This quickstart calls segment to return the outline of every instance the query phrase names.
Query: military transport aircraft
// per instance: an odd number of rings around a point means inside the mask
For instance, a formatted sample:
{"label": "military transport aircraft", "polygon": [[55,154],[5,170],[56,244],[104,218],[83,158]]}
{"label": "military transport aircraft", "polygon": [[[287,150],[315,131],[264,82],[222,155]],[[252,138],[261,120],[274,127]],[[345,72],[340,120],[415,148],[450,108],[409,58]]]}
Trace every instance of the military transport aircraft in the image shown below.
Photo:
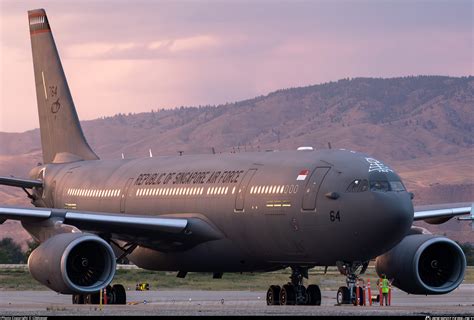
{"label": "military transport aircraft", "polygon": [[31,170],[29,179],[1,177],[0,184],[22,188],[37,208],[0,207],[0,222],[10,219],[21,221],[23,227],[41,244],[32,253],[28,261],[30,273],[35,279],[56,292],[72,295],[73,303],[99,303],[99,290],[106,288],[109,303],[122,304],[126,302],[126,292],[121,284],[110,285],[116,271],[116,261],[126,257],[138,267],[153,270],[177,271],[177,277],[185,277],[187,272],[212,272],[216,279],[226,272],[264,272],[290,267],[292,271],[288,284],[270,286],[267,293],[267,305],[318,305],[322,302],[320,288],[314,284],[304,286],[303,281],[313,266],[336,266],[347,277],[346,285],[339,288],[336,300],[341,304],[354,303],[357,296],[355,282],[359,274],[365,271],[370,260],[376,259],[376,271],[394,279],[394,285],[407,292],[415,294],[445,294],[458,287],[463,280],[466,262],[463,252],[455,242],[445,237],[428,234],[412,226],[413,220],[427,220],[438,224],[454,216],[472,213],[471,203],[453,204],[413,209],[412,197],[395,171],[386,164],[365,154],[347,150],[301,148],[293,151],[151,157],[139,159],[100,160],[88,144],[82,131],[45,11],[39,8],[28,12],[42,147],[44,163]]}

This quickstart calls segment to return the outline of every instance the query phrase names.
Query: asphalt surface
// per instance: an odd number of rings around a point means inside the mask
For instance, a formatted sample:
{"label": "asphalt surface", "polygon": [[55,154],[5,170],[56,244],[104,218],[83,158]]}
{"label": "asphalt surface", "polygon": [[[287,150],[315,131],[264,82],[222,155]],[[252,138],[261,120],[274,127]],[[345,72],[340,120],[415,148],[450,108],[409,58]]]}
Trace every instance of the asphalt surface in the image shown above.
{"label": "asphalt surface", "polygon": [[96,305],[72,305],[70,295],[59,295],[51,291],[0,291],[0,316],[10,316],[33,315],[39,316],[58,315],[192,315],[361,315],[365,316],[374,315],[463,316],[474,317],[474,285],[466,284],[461,286],[450,294],[437,296],[420,296],[410,295],[395,289],[392,298],[392,306],[382,307],[377,304],[370,307],[336,306],[335,291],[322,291],[323,298],[321,306],[267,306],[265,300],[265,292],[233,291],[148,291],[139,292],[131,290],[127,292],[129,305],[108,305],[101,308]]}

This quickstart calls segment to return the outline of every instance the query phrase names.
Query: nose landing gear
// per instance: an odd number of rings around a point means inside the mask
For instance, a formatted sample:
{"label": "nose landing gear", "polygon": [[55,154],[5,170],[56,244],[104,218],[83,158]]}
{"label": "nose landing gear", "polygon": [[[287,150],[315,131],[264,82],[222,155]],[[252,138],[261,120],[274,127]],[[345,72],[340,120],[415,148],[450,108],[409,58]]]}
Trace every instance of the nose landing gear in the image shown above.
{"label": "nose landing gear", "polygon": [[291,267],[292,271],[289,282],[282,287],[275,285],[270,286],[267,292],[267,305],[321,305],[321,293],[318,285],[310,285],[306,288],[303,284],[303,278],[308,278],[308,267]]}
{"label": "nose landing gear", "polygon": [[368,262],[354,262],[350,263],[342,262],[338,262],[337,267],[341,274],[346,276],[346,287],[340,287],[337,293],[336,300],[338,305],[349,304],[362,305],[364,300],[364,292],[363,288],[355,286],[359,275],[365,273],[368,266]]}

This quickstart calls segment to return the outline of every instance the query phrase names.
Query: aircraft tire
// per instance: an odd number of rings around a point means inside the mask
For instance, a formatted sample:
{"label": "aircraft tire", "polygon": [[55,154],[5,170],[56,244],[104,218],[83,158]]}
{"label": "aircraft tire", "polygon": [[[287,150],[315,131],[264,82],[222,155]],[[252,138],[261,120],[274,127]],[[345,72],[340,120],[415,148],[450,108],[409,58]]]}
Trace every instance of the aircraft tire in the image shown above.
{"label": "aircraft tire", "polygon": [[338,305],[347,304],[351,303],[350,302],[350,295],[349,288],[347,287],[340,287],[338,290],[336,299]]}
{"label": "aircraft tire", "polygon": [[115,294],[115,299],[114,304],[119,304],[123,305],[126,304],[126,292],[124,286],[120,284],[115,284],[117,285],[113,285],[112,289],[114,296]]}
{"label": "aircraft tire", "polygon": [[100,294],[98,290],[97,292],[86,294],[84,296],[84,304],[99,304],[100,300]]}
{"label": "aircraft tire", "polygon": [[296,303],[296,299],[295,288],[294,286],[290,284],[285,284],[281,290],[280,295],[280,305],[295,305]]}
{"label": "aircraft tire", "polygon": [[267,305],[280,305],[280,293],[281,289],[280,286],[276,285],[271,285],[268,290],[266,299],[267,301]]}
{"label": "aircraft tire", "polygon": [[307,297],[307,305],[321,305],[321,293],[320,289],[318,285],[309,285],[306,291]]}
{"label": "aircraft tire", "polygon": [[73,294],[72,297],[72,303],[75,304],[84,304],[84,295],[82,294]]}

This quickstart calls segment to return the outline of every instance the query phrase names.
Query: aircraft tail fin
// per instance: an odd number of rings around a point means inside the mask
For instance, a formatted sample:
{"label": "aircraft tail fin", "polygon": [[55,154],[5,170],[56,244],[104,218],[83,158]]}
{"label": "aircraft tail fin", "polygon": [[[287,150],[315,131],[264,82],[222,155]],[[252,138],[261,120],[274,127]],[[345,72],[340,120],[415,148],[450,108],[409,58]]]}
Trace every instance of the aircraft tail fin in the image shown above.
{"label": "aircraft tail fin", "polygon": [[43,157],[44,163],[68,162],[82,160],[94,160],[98,158],[87,142],[83,134],[73,101],[54,40],[44,8],[28,11],[35,81]]}

